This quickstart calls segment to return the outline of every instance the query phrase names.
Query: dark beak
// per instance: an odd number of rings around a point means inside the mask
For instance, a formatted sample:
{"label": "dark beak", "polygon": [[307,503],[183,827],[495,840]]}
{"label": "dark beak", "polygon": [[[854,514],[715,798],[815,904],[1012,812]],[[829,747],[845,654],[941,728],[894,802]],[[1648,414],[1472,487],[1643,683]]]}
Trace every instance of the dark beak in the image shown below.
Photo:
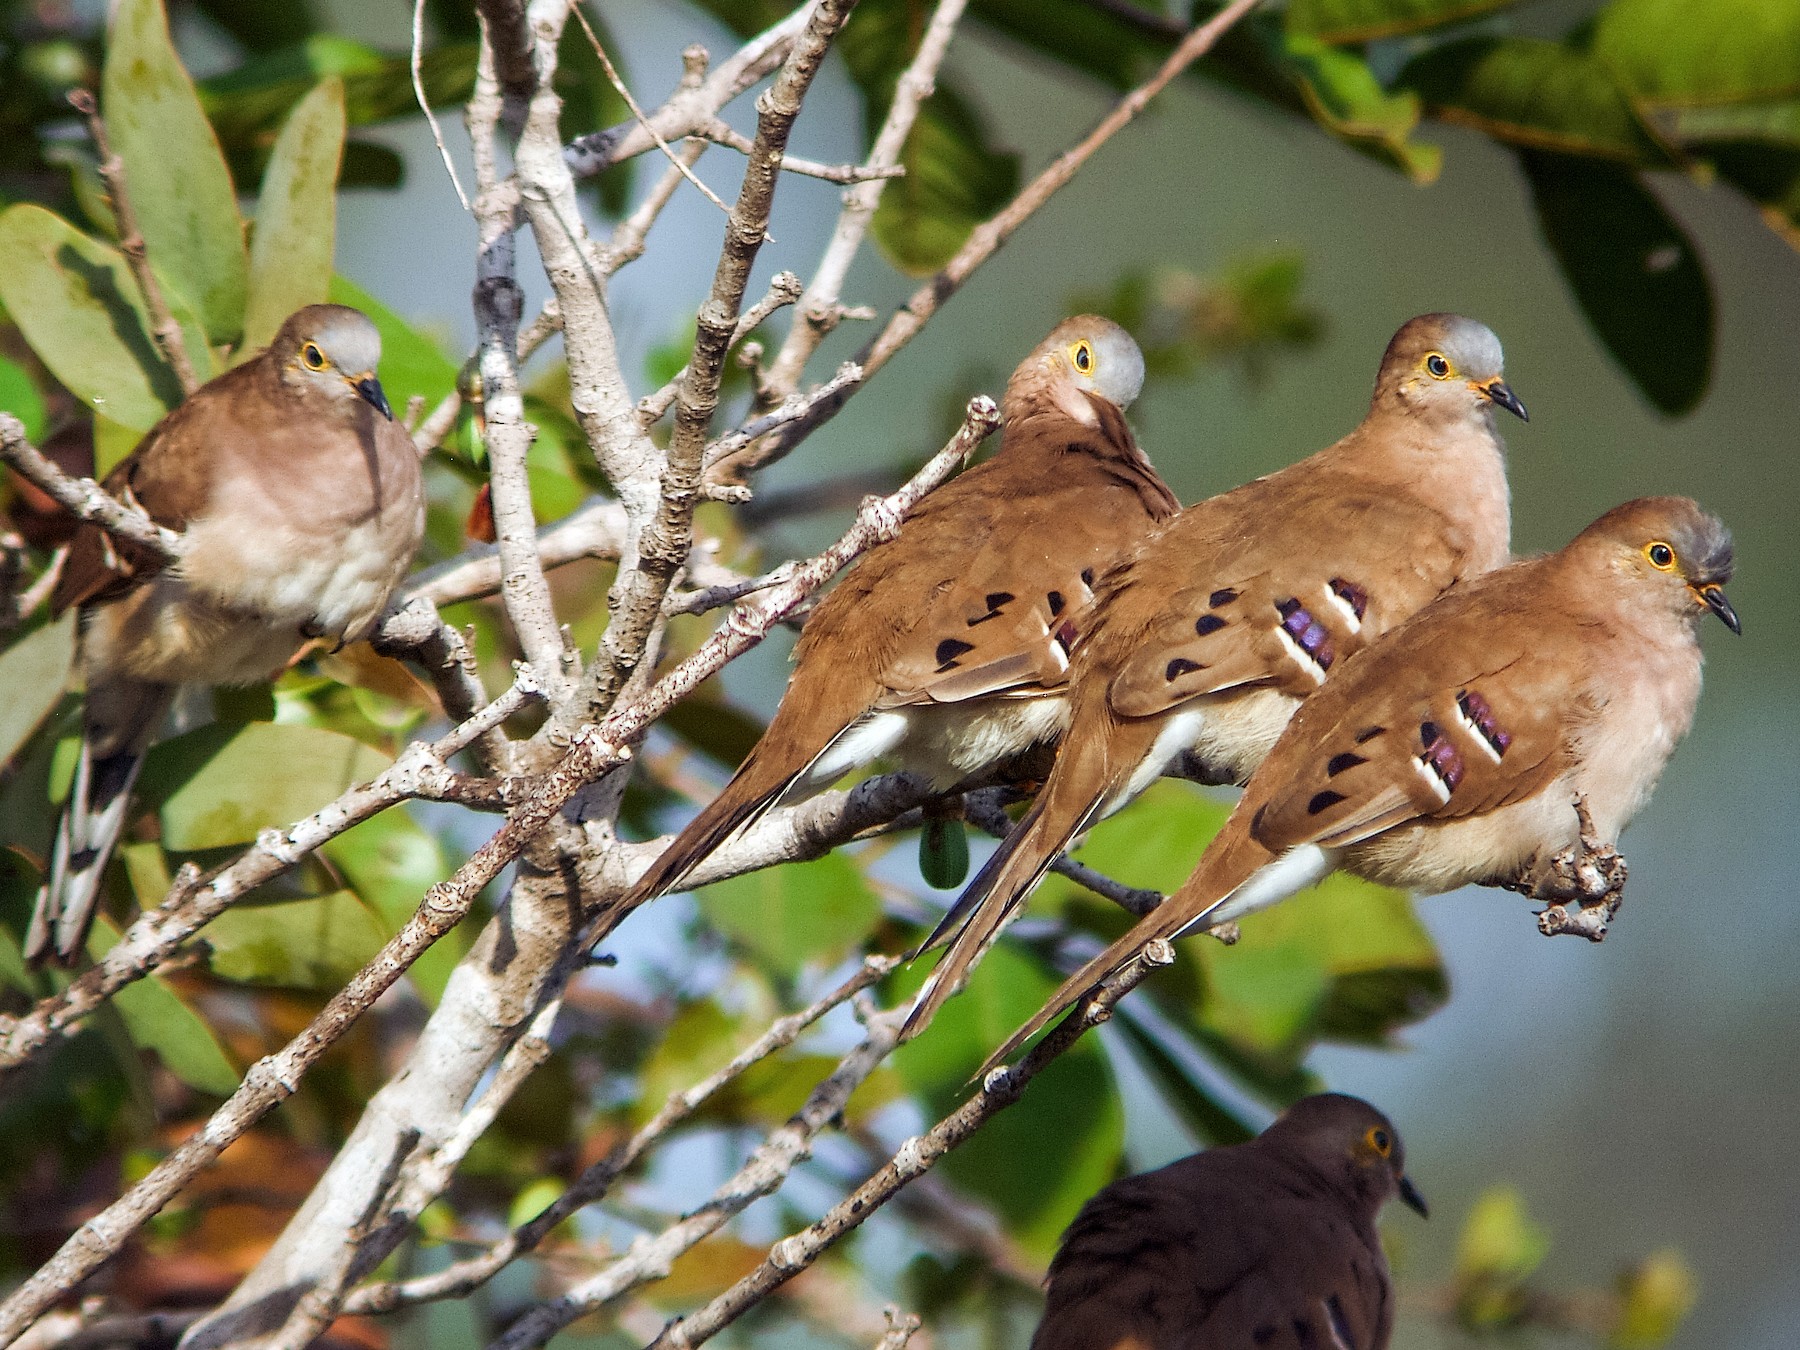
{"label": "dark beak", "polygon": [[1481,387],[1481,391],[1490,401],[1512,413],[1522,420],[1528,422],[1529,418],[1526,408],[1503,379],[1496,379]]}
{"label": "dark beak", "polygon": [[1696,588],[1700,599],[1733,633],[1741,636],[1742,632],[1741,621],[1726,596],[1721,586],[1717,584],[1708,584]]}
{"label": "dark beak", "polygon": [[353,382],[354,387],[359,395],[389,421],[393,421],[393,414],[379,380],[372,374]]}
{"label": "dark beak", "polygon": [[1424,1218],[1429,1218],[1429,1208],[1423,1196],[1408,1177],[1402,1176],[1398,1183],[1398,1194],[1403,1203]]}

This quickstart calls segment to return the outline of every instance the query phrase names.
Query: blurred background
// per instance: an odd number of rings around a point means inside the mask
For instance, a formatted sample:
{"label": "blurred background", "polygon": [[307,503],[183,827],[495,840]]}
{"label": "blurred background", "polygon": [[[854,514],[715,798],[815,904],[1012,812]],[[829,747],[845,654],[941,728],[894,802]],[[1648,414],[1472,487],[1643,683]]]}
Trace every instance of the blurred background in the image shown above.
{"label": "blurred background", "polygon": [[[1391,1216],[1387,1227],[1409,1293],[1397,1346],[1456,1344],[1429,1302],[1452,1276],[1458,1230],[1481,1194],[1504,1182],[1554,1237],[1543,1278],[1551,1285],[1602,1287],[1653,1250],[1677,1248],[1698,1279],[1699,1299],[1674,1345],[1789,1350],[1800,1322],[1800,1139],[1800,910],[1793,898],[1800,867],[1800,614],[1793,540],[1800,503],[1796,376],[1800,369],[1800,256],[1745,195],[1705,173],[1656,172],[1647,181],[1703,259],[1714,321],[1709,375],[1685,412],[1661,411],[1596,335],[1544,241],[1519,157],[1479,131],[1434,121],[1420,139],[1442,145],[1442,171],[1426,184],[1257,99],[1193,78],[1179,82],[1052,201],[845,410],[761,485],[764,494],[840,476],[894,482],[940,444],[967,396],[998,391],[1013,363],[1068,311],[1102,304],[1154,326],[1157,311],[1192,315],[1192,290],[1267,301],[1250,341],[1191,342],[1154,373],[1132,416],[1144,445],[1185,503],[1224,489],[1329,443],[1360,419],[1385,340],[1411,314],[1454,309],[1495,328],[1530,425],[1508,425],[1517,549],[1552,549],[1617,501],[1663,491],[1696,495],[1734,528],[1740,569],[1730,591],[1746,634],[1706,628],[1707,687],[1695,729],[1624,844],[1632,868],[1628,900],[1603,946],[1541,939],[1521,897],[1476,889],[1417,903],[1448,978],[1448,1001],[1380,1048],[1323,1044],[1303,1064],[1325,1086],[1366,1096],[1393,1116],[1406,1137],[1410,1170],[1440,1217]],[[416,118],[362,131],[405,162],[398,188],[346,190],[339,202],[337,269],[457,353],[470,347],[473,222],[460,210],[425,128]],[[970,25],[952,50],[946,76],[980,113],[989,144],[1017,153],[1028,176],[1091,126],[1114,97],[1107,85],[989,27]],[[716,207],[683,190],[659,226],[646,257],[613,284],[612,310],[632,370],[651,368],[706,294],[722,222]],[[696,39],[721,55],[735,40],[715,16],[681,4],[607,0],[597,6],[641,103],[653,105],[674,85],[680,48]],[[792,176],[783,183],[751,293],[782,267],[808,275],[835,219],[836,187]],[[1158,1165],[1195,1147],[1195,1135],[1109,1029],[1124,1092],[1124,1157],[1131,1170]],[[862,157],[863,102],[843,60],[832,59],[807,102],[791,150],[830,163]],[[666,901],[620,938],[619,988],[667,991],[672,958],[696,912],[686,898]],[[699,1136],[660,1162],[641,1194],[645,1204],[689,1204],[736,1162],[717,1136]],[[391,51],[405,48],[408,6],[333,1],[319,10],[329,31]],[[730,702],[765,718],[782,692],[786,641],[772,641],[726,674]],[[867,249],[844,293],[886,315],[917,283]],[[848,507],[781,519],[763,538],[770,553],[813,549],[843,528]],[[1496,32],[1555,37],[1596,7],[1542,2],[1511,7]],[[176,35],[197,76],[237,59],[218,27],[189,14]],[[858,1259],[897,1288],[916,1241],[873,1228]],[[999,1332],[966,1315],[938,1343],[1021,1343],[1028,1303]],[[929,896],[903,848],[874,866],[885,895]],[[715,149],[699,171],[722,196],[734,192],[739,161]],[[447,1345],[462,1335],[453,1310],[436,1310],[413,1333]],[[1219,1094],[1257,1124],[1268,1108],[1222,1075]],[[851,355],[866,336],[847,323],[815,371]],[[803,1177],[787,1203],[805,1214],[833,1197]],[[1408,57],[1401,42],[1368,58],[1388,74]],[[467,175],[466,139],[452,114],[448,138]],[[530,312],[546,292],[522,255]],[[915,1118],[902,1113],[879,1128],[897,1139]]]}

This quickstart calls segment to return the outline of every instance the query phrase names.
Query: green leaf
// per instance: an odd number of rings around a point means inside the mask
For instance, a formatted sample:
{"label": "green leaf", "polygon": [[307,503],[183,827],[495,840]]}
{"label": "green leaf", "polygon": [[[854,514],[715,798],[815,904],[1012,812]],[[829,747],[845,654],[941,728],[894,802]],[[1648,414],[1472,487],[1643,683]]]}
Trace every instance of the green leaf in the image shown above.
{"label": "green leaf", "polygon": [[1437,178],[1443,157],[1439,146],[1410,139],[1420,120],[1420,102],[1411,91],[1386,92],[1361,56],[1302,33],[1286,34],[1281,61],[1297,88],[1309,113],[1326,129],[1348,143],[1400,169],[1416,182],[1429,183]]}
{"label": "green leaf", "polygon": [[1678,1250],[1666,1249],[1655,1253],[1621,1276],[1619,1283],[1620,1307],[1619,1321],[1606,1342],[1615,1350],[1649,1350],[1667,1344],[1690,1313],[1698,1297],[1698,1280],[1693,1270]]}
{"label": "green leaf", "polygon": [[[326,844],[320,852],[341,872],[360,898],[380,915],[390,933],[398,931],[414,914],[426,889],[449,875],[449,865],[439,841],[402,810],[391,810],[358,825]],[[466,932],[459,928],[434,944],[409,969],[408,976],[431,1006],[436,1004],[451,973],[470,942]]]}
{"label": "green leaf", "polygon": [[[138,432],[147,430],[181,399],[181,389],[157,351],[129,268],[122,254],[84,234],[53,213],[33,204],[18,204],[0,214],[0,300],[37,355],[62,384],[93,409]],[[175,309],[201,374],[210,374],[211,356],[194,320],[184,307]]]}
{"label": "green leaf", "polygon": [[1290,0],[1284,18],[1289,29],[1334,44],[1357,43],[1406,34],[1471,19],[1511,6],[1517,0]]}
{"label": "green leaf", "polygon": [[880,903],[852,859],[836,851],[820,859],[768,868],[707,887],[695,893],[705,919],[777,973],[793,975],[811,960],[831,964],[854,948],[881,919]]}
{"label": "green leaf", "polygon": [[352,892],[336,891],[323,896],[265,904],[240,904],[225,911],[209,924],[203,934],[212,952],[209,965],[215,975],[234,982],[299,989],[338,990],[381,949],[389,934],[382,923]]}
{"label": "green leaf", "polygon": [[1534,1273],[1547,1257],[1551,1242],[1547,1231],[1528,1217],[1521,1193],[1511,1186],[1498,1186],[1485,1191],[1474,1204],[1459,1239],[1456,1269],[1458,1280],[1498,1277],[1520,1282]]}
{"label": "green leaf", "polygon": [[948,890],[961,886],[969,871],[970,855],[966,832],[960,819],[934,818],[928,820],[921,834],[919,844],[919,861],[921,873],[928,885],[940,890]]}
{"label": "green leaf", "polygon": [[392,762],[388,756],[347,736],[310,726],[259,722],[237,727],[214,724],[161,743],[150,751],[140,783],[140,796],[146,805],[160,810],[164,846],[176,852],[247,844],[262,828],[286,826],[333,800],[350,786],[374,778]]}
{"label": "green leaf", "polygon": [[428,411],[455,388],[459,367],[444,355],[438,345],[365,290],[339,274],[331,280],[328,300],[359,309],[375,323],[382,340],[381,380],[393,407],[401,410],[414,395],[422,397]]}
{"label": "green leaf", "polygon": [[[1062,1231],[1089,1196],[1115,1176],[1123,1150],[1124,1119],[1115,1084],[1097,1039],[1090,1036],[1047,1068],[1018,1103],[999,1114],[940,1163],[940,1170],[960,1187],[992,1204],[1024,1247],[1039,1258],[1049,1257]],[[970,1091],[966,1081],[989,1051],[1039,1007],[1055,987],[1038,963],[1002,944],[991,951],[968,988],[947,1003],[925,1034],[897,1050],[892,1062],[904,1083],[915,1093],[924,1096],[934,1117],[950,1111]],[[924,979],[925,962],[902,969],[893,982],[899,991],[913,992]]]}
{"label": "green leaf", "polygon": [[1679,225],[1628,168],[1525,149],[1520,153],[1544,235],[1574,295],[1598,337],[1650,402],[1671,417],[1690,411],[1705,393],[1711,373],[1715,323],[1712,292],[1698,252]]}
{"label": "green leaf", "polygon": [[15,362],[0,356],[0,409],[16,416],[24,426],[27,437],[34,442],[41,441],[46,425],[47,413],[43,399],[29,373]]}
{"label": "green leaf", "polygon": [[114,13],[103,75],[103,111],[113,149],[124,163],[130,196],[151,262],[162,277],[197,310],[212,343],[230,343],[241,335],[248,273],[243,226],[220,144],[205,116],[193,84],[173,48],[161,0],[121,0]]}
{"label": "green leaf", "polygon": [[1641,123],[1632,104],[1602,60],[1562,44],[1533,39],[1478,37],[1437,47],[1409,63],[1400,76],[1400,84],[1418,94],[1435,117],[1474,128],[1503,141],[1543,149],[1598,156],[1642,164],[1662,163],[1667,156]]}
{"label": "green leaf", "polygon": [[1592,48],[1636,97],[1659,105],[1695,105],[1790,97],[1800,94],[1800,7],[1787,0],[1613,0],[1599,13]]}
{"label": "green leaf", "polygon": [[282,129],[263,177],[249,259],[248,295],[240,353],[246,356],[267,345],[286,318],[301,307],[326,300],[333,272],[336,190],[345,126],[342,82],[334,77],[324,80],[298,104]]}
{"label": "green leaf", "polygon": [[[123,1020],[133,1043],[156,1053],[171,1073],[198,1091],[228,1097],[238,1086],[239,1074],[207,1024],[164,980],[154,975],[126,986],[113,995],[112,1004]],[[97,916],[87,942],[88,955],[97,962],[118,942],[120,931],[105,914]]]}
{"label": "green leaf", "polygon": [[0,770],[4,768],[61,699],[74,654],[75,616],[71,611],[52,624],[39,627],[0,654],[0,689],[9,692],[0,702]]}
{"label": "green leaf", "polygon": [[972,107],[941,80],[936,93],[924,101],[900,156],[906,176],[886,183],[870,227],[880,247],[896,265],[913,274],[930,273],[949,261],[976,226],[989,218],[1011,199],[1019,184],[1019,156],[990,148],[983,125]]}

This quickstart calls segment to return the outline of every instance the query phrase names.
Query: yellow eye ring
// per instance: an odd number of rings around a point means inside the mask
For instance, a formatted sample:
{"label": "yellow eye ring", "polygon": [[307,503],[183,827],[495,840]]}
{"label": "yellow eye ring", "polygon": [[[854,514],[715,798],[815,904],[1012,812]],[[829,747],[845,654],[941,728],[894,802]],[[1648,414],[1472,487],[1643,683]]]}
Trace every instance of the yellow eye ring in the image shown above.
{"label": "yellow eye ring", "polygon": [[328,362],[322,351],[315,343],[307,342],[301,347],[301,357],[304,364],[309,370],[320,371],[326,368]]}
{"label": "yellow eye ring", "polygon": [[1095,352],[1088,340],[1080,340],[1070,346],[1068,352],[1070,361],[1078,373],[1085,375],[1091,374],[1096,364]]}
{"label": "yellow eye ring", "polygon": [[1676,565],[1677,559],[1675,552],[1668,544],[1662,541],[1653,541],[1644,547],[1644,555],[1653,567],[1663,571],[1673,570]]}
{"label": "yellow eye ring", "polygon": [[1365,1141],[1371,1149],[1384,1158],[1390,1156],[1392,1149],[1392,1139],[1390,1134],[1387,1130],[1378,1126],[1370,1128],[1365,1137]]}
{"label": "yellow eye ring", "polygon": [[1452,367],[1448,360],[1440,353],[1432,352],[1426,356],[1423,364],[1427,372],[1434,378],[1441,380],[1449,378],[1453,372]]}

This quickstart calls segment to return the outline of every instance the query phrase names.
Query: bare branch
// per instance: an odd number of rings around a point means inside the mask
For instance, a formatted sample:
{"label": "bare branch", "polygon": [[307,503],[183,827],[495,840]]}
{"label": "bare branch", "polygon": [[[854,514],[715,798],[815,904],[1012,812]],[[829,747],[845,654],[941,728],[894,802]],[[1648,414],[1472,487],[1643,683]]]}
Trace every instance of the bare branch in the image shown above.
{"label": "bare branch", "polygon": [[[541,566],[548,571],[584,558],[615,560],[620,556],[627,528],[624,508],[616,502],[595,497],[558,522],[544,528],[537,534],[536,550]],[[403,595],[406,600],[427,600],[439,607],[496,594],[502,585],[502,563],[496,545],[477,545],[459,556],[419,572],[412,578]]]}
{"label": "bare branch", "polygon": [[[949,263],[917,289],[858,358],[868,375],[873,375],[925,326],[951,296],[1116,133],[1133,120],[1173,79],[1214,46],[1221,36],[1261,0],[1231,0],[1230,4],[1187,35],[1150,79],[1120,100],[1086,137],[1051,163],[993,218],[977,227]],[[782,457],[842,405],[850,390],[833,402],[821,404],[809,419],[793,424],[724,464],[720,472],[740,478]]]}
{"label": "bare branch", "polygon": [[922,1320],[918,1315],[905,1313],[896,1305],[890,1305],[882,1310],[889,1327],[874,1350],[905,1350],[911,1339],[922,1328]]}
{"label": "bare branch", "polygon": [[671,1323],[648,1350],[687,1350],[706,1341],[779,1286],[812,1264],[818,1256],[860,1225],[904,1187],[986,1123],[994,1114],[1017,1101],[1030,1081],[1092,1027],[1108,1019],[1114,1004],[1156,967],[1172,963],[1175,951],[1161,940],[1148,944],[1141,958],[1109,978],[1027,1054],[1017,1066],[998,1069],[988,1075],[977,1093],[923,1136],[907,1139],[884,1167],[817,1222],[773,1245],[765,1262],[698,1311]]}
{"label": "bare branch", "polygon": [[684,55],[687,75],[674,95],[646,119],[648,126],[635,120],[577,138],[562,152],[571,172],[584,177],[599,173],[611,165],[654,148],[651,129],[668,142],[688,136],[725,106],[783,63],[796,36],[807,26],[819,0],[811,0],[750,41],[709,75],[701,78],[706,58],[705,50],[691,47]]}
{"label": "bare branch", "polygon": [[[886,180],[904,176],[905,169],[897,164],[882,166],[868,165],[831,165],[784,154],[779,165],[782,171],[845,185]],[[753,141],[721,119],[715,118],[696,129],[695,134],[715,143],[724,145],[747,155],[752,151]]]}
{"label": "bare branch", "polygon": [[779,1019],[721,1068],[684,1090],[672,1094],[654,1116],[632,1136],[591,1167],[541,1213],[478,1256],[459,1261],[443,1271],[408,1281],[375,1285],[355,1292],[343,1304],[346,1313],[378,1313],[416,1302],[467,1295],[515,1259],[532,1251],[549,1233],[578,1210],[602,1198],[616,1180],[710,1098],[756,1064],[789,1045],[826,1014],[880,980],[900,964],[900,958],[868,957],[851,977],[809,1007]]}
{"label": "bare branch", "polygon": [[182,536],[161,526],[138,508],[118,502],[91,478],[71,478],[30,443],[23,423],[10,413],[0,412],[0,460],[81,520],[98,525],[110,535],[166,564],[180,560],[184,545]]}
{"label": "bare branch", "polygon": [[[765,296],[741,316],[734,326],[729,345],[735,346],[763,323],[771,314],[799,299],[803,285],[793,272],[783,271],[775,275]],[[662,388],[640,400],[637,407],[639,421],[646,429],[656,423],[675,402],[683,383],[688,378],[689,367],[685,364]]]}
{"label": "bare branch", "polygon": [[852,361],[841,365],[831,380],[806,395],[794,394],[779,407],[721,438],[706,449],[705,463],[710,467],[726,461],[755,440],[783,426],[806,418],[814,408],[845,396],[846,391],[861,383],[866,376],[862,368]]}
{"label": "bare branch", "polygon": [[[1162,903],[1164,897],[1158,891],[1130,887],[1064,855],[1059,856],[1050,869],[1097,895],[1120,906],[1136,916],[1142,917]],[[972,795],[965,800],[964,815],[969,822],[996,838],[1004,838],[1016,827],[996,802]]]}
{"label": "bare branch", "polygon": [[[805,364],[826,334],[838,323],[841,288],[879,202],[885,182],[878,176],[847,193],[834,233],[801,302],[798,314],[770,370],[769,385],[771,402],[784,397],[797,388]],[[864,165],[869,171],[884,172],[895,169],[922,102],[934,90],[936,74],[968,0],[940,0],[912,60],[898,80],[892,102]]]}
{"label": "bare branch", "polygon": [[97,170],[106,185],[119,236],[119,249],[125,256],[149,318],[152,338],[187,396],[202,385],[192,363],[184,335],[151,268],[144,239],[130,197],[126,171],[122,160],[112,149],[92,92],[79,88],[68,95],[69,104],[85,119],[98,156]]}
{"label": "bare branch", "polygon": [[820,0],[771,86],[759,97],[756,141],[726,233],[710,294],[697,315],[695,344],[677,398],[675,425],[661,479],[658,508],[638,540],[636,565],[614,589],[611,621],[602,638],[584,694],[589,714],[598,715],[610,709],[640,662],[667,590],[688,556],[693,508],[699,500],[705,441],[717,404],[726,353],[734,333],[750,271],[764,239],[779,175],[779,160],[802,102],[833,38],[846,20],[855,0]]}
{"label": "bare branch", "polygon": [[702,139],[688,139],[677,154],[678,165],[669,169],[647,196],[644,202],[616,227],[611,240],[601,252],[600,266],[603,273],[609,275],[642,255],[649,231],[683,180],[682,167],[692,168],[709,145]]}

